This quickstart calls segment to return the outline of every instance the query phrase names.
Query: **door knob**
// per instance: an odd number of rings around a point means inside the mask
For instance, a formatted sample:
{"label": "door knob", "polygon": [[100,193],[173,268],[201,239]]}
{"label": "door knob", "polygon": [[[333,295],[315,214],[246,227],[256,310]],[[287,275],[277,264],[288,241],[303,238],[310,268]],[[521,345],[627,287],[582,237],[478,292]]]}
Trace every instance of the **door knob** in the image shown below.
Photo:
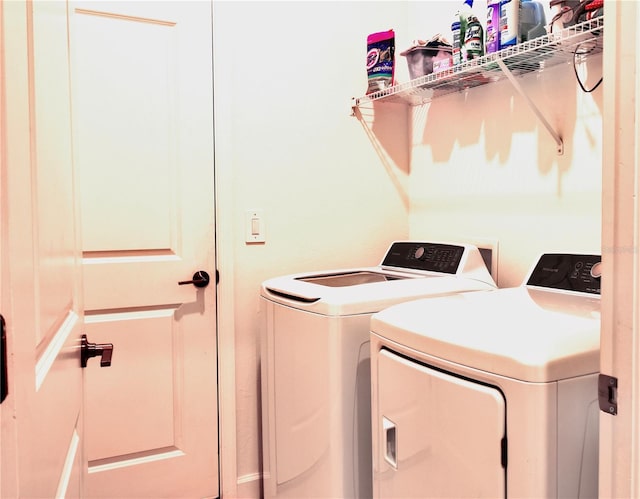
{"label": "door knob", "polygon": [[206,287],[210,281],[210,277],[208,273],[204,271],[200,270],[193,274],[192,280],[186,281],[181,281],[177,283],[180,285],[193,284],[195,287],[202,288]]}
{"label": "door knob", "polygon": [[101,344],[97,344],[88,342],[87,337],[84,333],[81,338],[81,367],[85,368],[87,365],[88,358],[99,356],[101,357],[100,364],[101,367],[108,367],[111,365],[111,361],[113,349],[113,344],[109,343]]}

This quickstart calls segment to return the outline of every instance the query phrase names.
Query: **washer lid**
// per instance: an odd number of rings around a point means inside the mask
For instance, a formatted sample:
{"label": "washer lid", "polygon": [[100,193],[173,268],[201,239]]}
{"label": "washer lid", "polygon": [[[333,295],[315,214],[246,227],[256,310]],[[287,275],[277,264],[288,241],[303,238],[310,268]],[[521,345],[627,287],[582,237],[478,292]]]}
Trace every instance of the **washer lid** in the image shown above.
{"label": "washer lid", "polygon": [[[494,290],[496,286],[482,281],[459,276],[443,275],[432,275],[415,276],[344,286],[327,286],[301,280],[294,276],[287,276],[271,279],[263,283],[261,290],[262,297],[281,304],[328,316],[341,316],[374,313],[403,301],[428,297],[444,296],[467,291],[486,290]],[[385,272],[389,276],[397,276],[397,274]],[[375,272],[375,268],[370,270]]]}
{"label": "washer lid", "polygon": [[373,313],[403,301],[431,296],[438,296],[467,291],[497,289],[495,284],[477,247],[472,245],[429,242],[397,241],[391,245],[379,266],[338,270],[282,276],[267,280],[262,284],[261,295],[271,301],[325,315],[337,316]]}
{"label": "washer lid", "polygon": [[372,316],[371,331],[384,339],[423,353],[472,368],[528,382],[549,382],[599,371],[600,301],[597,297],[557,293],[523,287],[496,290],[490,293],[468,293],[398,304]]}
{"label": "washer lid", "polygon": [[342,287],[390,281],[395,280],[412,278],[407,275],[396,275],[388,273],[370,270],[363,270],[361,271],[352,271],[332,273],[316,275],[296,277],[297,280],[332,287]]}

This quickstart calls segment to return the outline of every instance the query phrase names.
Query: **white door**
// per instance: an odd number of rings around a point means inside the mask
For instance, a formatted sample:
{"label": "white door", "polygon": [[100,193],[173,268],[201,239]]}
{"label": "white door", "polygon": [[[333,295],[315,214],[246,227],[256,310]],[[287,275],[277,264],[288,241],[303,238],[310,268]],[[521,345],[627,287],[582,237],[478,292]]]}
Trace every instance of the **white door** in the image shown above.
{"label": "white door", "polygon": [[[75,156],[80,176],[83,248],[86,331],[92,342],[115,344],[110,369],[89,366],[86,371],[86,432],[89,474],[88,497],[218,497],[217,366],[215,296],[212,47],[212,6],[210,2],[167,2],[72,2],[71,39]],[[206,287],[178,283],[191,280],[198,270],[209,274],[211,283]]]}
{"label": "white door", "polygon": [[383,498],[457,497],[496,498],[505,497],[506,469],[503,465],[503,440],[506,434],[506,410],[504,398],[498,389],[468,380],[407,359],[385,349],[377,353],[375,371],[372,376],[377,396],[373,412],[377,454],[374,458],[374,497]]}
{"label": "white door", "polygon": [[84,478],[82,434],[82,398],[83,371],[80,365],[80,339],[83,329],[80,255],[76,213],[74,171],[72,156],[67,17],[66,2],[37,2],[11,1],[0,3],[0,75],[0,124],[2,224],[1,252],[1,311],[7,322],[8,396],[2,404],[1,423],[0,497],[82,497]]}

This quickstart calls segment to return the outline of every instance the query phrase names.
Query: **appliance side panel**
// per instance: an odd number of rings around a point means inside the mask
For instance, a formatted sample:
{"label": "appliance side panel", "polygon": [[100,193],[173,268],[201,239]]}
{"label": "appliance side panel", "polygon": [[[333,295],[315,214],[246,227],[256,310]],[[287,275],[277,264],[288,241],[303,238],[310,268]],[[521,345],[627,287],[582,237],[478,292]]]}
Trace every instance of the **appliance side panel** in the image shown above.
{"label": "appliance side panel", "polygon": [[599,414],[599,409],[597,396],[598,390],[598,374],[592,374],[587,376],[559,381],[558,389],[558,497],[594,498],[598,497]]}

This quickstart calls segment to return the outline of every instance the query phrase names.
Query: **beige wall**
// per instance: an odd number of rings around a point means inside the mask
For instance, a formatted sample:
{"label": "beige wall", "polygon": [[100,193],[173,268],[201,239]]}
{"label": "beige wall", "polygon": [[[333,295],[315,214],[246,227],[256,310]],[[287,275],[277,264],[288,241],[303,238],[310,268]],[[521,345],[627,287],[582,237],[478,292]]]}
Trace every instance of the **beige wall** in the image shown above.
{"label": "beige wall", "polygon": [[[600,253],[602,165],[602,85],[591,94],[583,93],[575,80],[572,64],[565,64],[540,74],[532,74],[518,79],[522,87],[564,142],[564,155],[557,155],[555,142],[510,82],[505,81],[441,98],[428,105],[414,108],[411,119],[412,137],[410,168],[410,236],[417,239],[434,238],[457,240],[489,239],[498,242],[498,284],[502,287],[519,285],[539,253],[547,251],[588,252]],[[408,29],[411,38],[430,37],[432,33],[445,32],[451,17],[451,2],[417,2],[409,4],[413,10]],[[587,87],[593,86],[602,74],[602,56],[596,56],[577,68]]]}
{"label": "beige wall", "polygon": [[[223,456],[235,455],[235,463],[223,465],[223,487],[243,497],[258,496],[259,486],[259,285],[266,278],[294,272],[377,264],[390,240],[400,238],[466,240],[491,239],[499,243],[499,285],[518,285],[540,251],[600,251],[602,111],[602,88],[587,96],[578,89],[570,64],[541,75],[529,75],[521,83],[565,141],[565,154],[558,157],[553,140],[507,81],[446,97],[408,112],[398,105],[377,106],[360,119],[350,116],[351,97],[362,96],[366,88],[365,52],[368,33],[395,28],[398,55],[415,38],[427,38],[440,31],[446,36],[455,2],[437,1],[414,2],[316,1],[269,2],[215,1],[214,16],[218,242],[222,276],[220,285],[222,406]],[[264,209],[267,231],[265,244],[247,245],[244,241],[244,210]],[[593,58],[586,67],[588,84],[595,82],[601,71],[601,58]],[[397,56],[398,81],[408,80],[404,58]]]}
{"label": "beige wall", "polygon": [[[564,154],[558,155],[554,141],[510,83],[504,82],[444,98],[414,112],[413,154],[410,179],[411,197],[410,231],[413,238],[436,237],[452,239],[470,237],[486,238],[498,241],[498,284],[503,287],[519,285],[540,252],[600,252],[601,198],[602,94],[601,87],[591,94],[585,94],[577,86],[571,65],[556,68],[540,76],[532,75],[522,79],[522,86],[563,138]],[[602,72],[601,58],[594,58],[588,65],[588,83]]]}
{"label": "beige wall", "polygon": [[[378,264],[391,240],[408,237],[408,202],[404,172],[380,158],[359,121],[351,116],[351,98],[362,95],[366,89],[366,38],[369,33],[400,25],[407,18],[405,2],[215,2],[214,7],[216,155],[218,202],[218,242],[221,261],[221,368],[223,377],[235,376],[235,393],[226,392],[223,379],[222,432],[235,427],[235,436],[222,435],[223,446],[236,442],[238,496],[255,496],[259,482],[259,403],[258,378],[259,288],[263,279],[295,272]],[[263,209],[266,223],[266,244],[247,245],[244,241],[244,210]],[[225,404],[235,395],[236,421],[225,421]],[[235,369],[227,357],[235,348]],[[231,489],[228,478],[224,489]]]}

